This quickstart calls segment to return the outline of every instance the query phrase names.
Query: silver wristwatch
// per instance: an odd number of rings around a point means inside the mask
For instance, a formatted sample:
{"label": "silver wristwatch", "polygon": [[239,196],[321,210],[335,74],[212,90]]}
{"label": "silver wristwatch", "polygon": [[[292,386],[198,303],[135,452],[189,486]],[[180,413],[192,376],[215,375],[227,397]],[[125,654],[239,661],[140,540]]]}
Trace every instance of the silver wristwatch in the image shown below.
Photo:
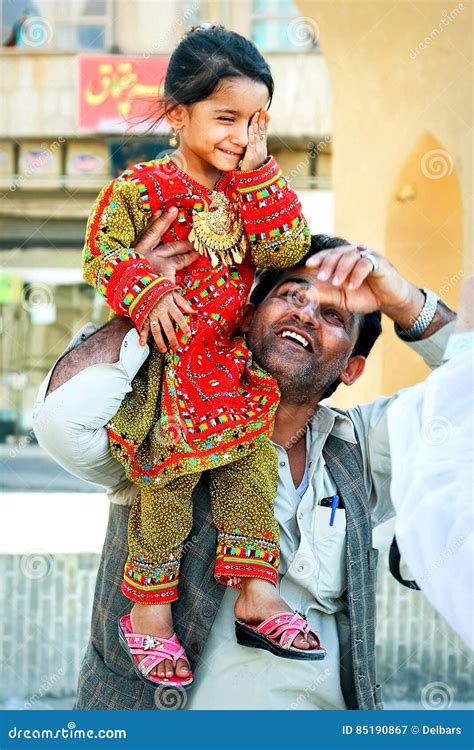
{"label": "silver wristwatch", "polygon": [[395,324],[395,330],[398,336],[406,340],[418,340],[426,330],[432,321],[435,315],[439,298],[433,291],[424,288],[420,290],[424,293],[426,298],[425,303],[418,317],[414,323],[410,328],[406,329],[401,328],[398,324]]}

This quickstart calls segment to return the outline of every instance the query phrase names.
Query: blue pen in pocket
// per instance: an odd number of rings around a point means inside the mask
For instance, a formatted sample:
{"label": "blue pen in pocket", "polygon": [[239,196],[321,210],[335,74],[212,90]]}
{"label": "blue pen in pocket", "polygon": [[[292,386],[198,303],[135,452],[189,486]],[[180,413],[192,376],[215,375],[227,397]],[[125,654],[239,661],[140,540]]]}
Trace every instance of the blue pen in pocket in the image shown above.
{"label": "blue pen in pocket", "polygon": [[335,518],[336,510],[338,507],[339,503],[339,499],[338,495],[334,495],[332,498],[331,509],[331,514],[329,524],[330,527],[332,527],[334,523]]}

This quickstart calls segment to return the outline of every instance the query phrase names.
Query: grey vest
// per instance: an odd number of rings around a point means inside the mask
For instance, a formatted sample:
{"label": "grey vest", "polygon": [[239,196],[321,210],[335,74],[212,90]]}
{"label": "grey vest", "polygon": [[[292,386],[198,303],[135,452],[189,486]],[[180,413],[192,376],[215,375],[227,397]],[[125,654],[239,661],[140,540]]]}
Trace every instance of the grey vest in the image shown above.
{"label": "grey vest", "polygon": [[[326,462],[346,507],[347,531],[347,611],[336,614],[341,652],[341,684],[347,707],[351,709],[381,709],[380,689],[375,679],[375,590],[377,551],[372,549],[372,536],[368,497],[365,492],[360,448],[330,435],[323,451]],[[120,647],[117,635],[117,620],[130,609],[130,604],[120,592],[121,577],[127,554],[127,539],[128,507],[112,504],[95,592],[90,641],[80,670],[76,710],[105,709],[151,710],[160,708],[154,690],[137,678],[126,656]],[[193,670],[199,669],[199,661],[225,590],[213,577],[216,541],[216,532],[212,523],[207,482],[204,477],[196,487],[193,500],[194,524],[185,546],[180,575],[181,580],[180,599],[172,605],[175,629],[188,654]]]}
{"label": "grey vest", "polygon": [[376,571],[378,550],[372,548],[372,529],[369,502],[364,485],[362,457],[359,445],[351,444],[330,435],[323,450],[327,466],[345,503],[346,519],[347,614],[343,612],[337,615],[341,654],[341,685],[348,708],[361,710],[382,709],[381,688],[376,682],[375,658],[376,588]]}

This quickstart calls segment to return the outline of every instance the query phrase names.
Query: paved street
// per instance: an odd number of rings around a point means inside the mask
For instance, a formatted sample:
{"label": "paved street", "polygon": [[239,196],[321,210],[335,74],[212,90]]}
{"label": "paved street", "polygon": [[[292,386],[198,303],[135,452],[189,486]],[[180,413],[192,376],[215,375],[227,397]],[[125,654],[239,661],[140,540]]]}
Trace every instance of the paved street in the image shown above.
{"label": "paved street", "polygon": [[0,445],[0,492],[81,492],[104,492],[103,488],[83,481],[69,474],[58,465],[37,445],[17,446]]}

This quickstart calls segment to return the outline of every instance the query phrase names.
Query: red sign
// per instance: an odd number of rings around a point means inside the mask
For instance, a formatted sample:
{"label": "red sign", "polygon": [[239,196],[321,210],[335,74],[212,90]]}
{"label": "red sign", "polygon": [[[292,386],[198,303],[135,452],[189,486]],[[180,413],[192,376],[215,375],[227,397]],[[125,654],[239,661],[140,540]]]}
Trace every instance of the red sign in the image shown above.
{"label": "red sign", "polygon": [[[78,130],[90,132],[119,132],[142,131],[149,128],[150,122],[143,122],[152,112],[156,113],[156,103],[163,94],[164,80],[169,58],[161,57],[127,56],[117,55],[79,55],[79,77]],[[154,132],[169,132],[169,127],[163,122]]]}

